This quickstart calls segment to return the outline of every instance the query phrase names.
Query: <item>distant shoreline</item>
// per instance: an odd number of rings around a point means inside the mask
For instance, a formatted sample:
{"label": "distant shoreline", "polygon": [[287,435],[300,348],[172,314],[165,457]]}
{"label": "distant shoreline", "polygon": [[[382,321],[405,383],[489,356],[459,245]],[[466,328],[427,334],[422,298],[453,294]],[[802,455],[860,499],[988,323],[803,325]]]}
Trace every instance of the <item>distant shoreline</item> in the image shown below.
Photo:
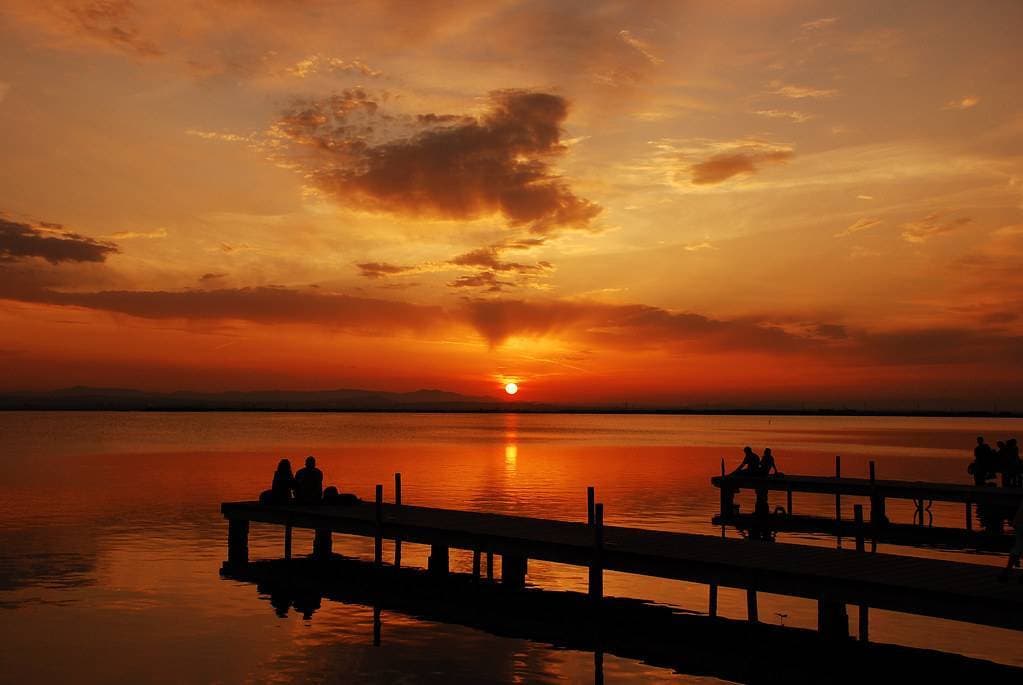
{"label": "distant shoreline", "polygon": [[893,410],[860,411],[848,410],[692,409],[561,408],[494,407],[490,408],[450,408],[428,407],[374,408],[355,408],[223,407],[119,407],[97,406],[2,406],[0,412],[107,412],[130,413],[295,413],[378,414],[504,414],[555,415],[720,416],[869,417],[912,418],[979,418],[1012,419],[1023,418],[1023,413],[1015,412],[953,411],[924,411],[912,412]]}

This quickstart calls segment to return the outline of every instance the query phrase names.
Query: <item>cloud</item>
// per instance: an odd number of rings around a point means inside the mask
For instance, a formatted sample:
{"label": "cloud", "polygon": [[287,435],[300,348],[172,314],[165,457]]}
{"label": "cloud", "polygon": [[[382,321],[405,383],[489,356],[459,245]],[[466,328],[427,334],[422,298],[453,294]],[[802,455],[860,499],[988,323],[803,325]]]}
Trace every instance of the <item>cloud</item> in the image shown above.
{"label": "cloud", "polygon": [[801,85],[787,84],[777,81],[773,81],[769,85],[772,89],[769,94],[777,95],[792,99],[814,99],[831,98],[840,94],[840,91],[836,89],[823,89]]}
{"label": "cloud", "polygon": [[801,29],[804,31],[819,31],[823,29],[831,27],[839,21],[838,17],[827,17],[801,23]]}
{"label": "cloud", "polygon": [[812,119],[813,115],[799,111],[772,109],[766,109],[762,110],[755,110],[754,113],[761,116],[778,119],[787,119],[796,123],[803,123]]}
{"label": "cloud", "polygon": [[762,165],[784,163],[793,157],[793,150],[787,147],[753,142],[745,142],[734,146],[730,150],[716,154],[701,162],[693,164],[690,168],[691,182],[696,185],[717,184],[735,176],[756,173]]}
{"label": "cloud", "polygon": [[602,208],[576,195],[551,166],[552,158],[565,153],[561,126],[568,114],[568,102],[560,96],[520,89],[490,92],[488,110],[478,116],[425,114],[404,120],[381,112],[380,103],[361,89],[352,89],[332,98],[297,103],[280,117],[269,132],[273,154],[284,157],[303,171],[317,188],[343,204],[370,211],[403,216],[466,221],[500,214],[513,226],[527,226],[534,234],[545,234],[564,227],[587,228]]}
{"label": "cloud", "polygon": [[494,245],[477,249],[457,256],[451,260],[451,264],[459,266],[478,267],[502,272],[534,273],[546,270],[551,268],[550,262],[542,261],[535,264],[524,264],[519,262],[501,261],[500,256],[503,251],[511,248],[505,245]]}
{"label": "cloud", "polygon": [[143,18],[136,3],[131,0],[69,0],[61,3],[48,3],[36,10],[35,19],[46,25],[55,32],[78,36],[85,42],[141,58],[161,57],[165,52],[154,41],[145,36],[141,24]]}
{"label": "cloud", "polygon": [[218,281],[222,279],[228,275],[225,273],[219,273],[209,272],[211,273],[206,273],[199,277],[199,281],[203,283],[209,283],[214,281]]}
{"label": "cloud", "polygon": [[972,217],[958,217],[946,219],[944,213],[936,212],[916,221],[904,223],[902,237],[905,241],[912,243],[922,243],[935,236],[955,231],[971,223]]}
{"label": "cloud", "polygon": [[621,30],[618,34],[619,39],[634,49],[641,55],[651,64],[656,66],[662,64],[664,60],[653,54],[649,45],[643,41],[635,37],[627,30]]}
{"label": "cloud", "polygon": [[360,275],[373,280],[382,278],[388,276],[412,272],[417,269],[412,266],[404,266],[378,262],[367,262],[365,263],[357,263],[356,266],[360,271]]}
{"label": "cloud", "polygon": [[717,250],[718,248],[714,245],[708,241],[702,241],[704,242],[687,244],[683,246],[684,250],[692,252],[706,250]]}
{"label": "cloud", "polygon": [[58,224],[39,223],[34,226],[29,224],[16,222],[0,218],[0,261],[8,261],[25,258],[36,257],[44,259],[53,264],[64,262],[102,262],[111,254],[119,252],[117,245],[99,241],[74,233],[65,231]]}
{"label": "cloud", "polygon": [[884,222],[881,218],[873,217],[862,217],[845,228],[844,230],[834,234],[834,237],[842,237],[854,234],[874,227]]}
{"label": "cloud", "polygon": [[482,288],[491,292],[501,292],[505,287],[514,285],[513,283],[500,280],[496,273],[492,271],[482,271],[469,275],[461,276],[449,283],[449,287],[458,288],[472,287],[475,288]]}
{"label": "cloud", "polygon": [[198,129],[188,129],[184,132],[188,135],[198,137],[207,140],[212,140],[224,142],[250,142],[252,137],[226,132],[206,131]]}
{"label": "cloud", "polygon": [[979,104],[980,98],[976,96],[965,96],[959,99],[948,101],[941,109],[948,110],[965,110],[970,109]]}
{"label": "cloud", "polygon": [[226,321],[239,320],[265,324],[315,324],[335,329],[385,335],[403,331],[425,332],[439,329],[448,321],[447,313],[441,307],[280,287],[258,287],[227,289],[194,289],[178,291],[142,291],[118,290],[87,292],[61,292],[43,288],[25,289],[12,293],[0,286],[0,296],[36,303],[88,308],[147,319],[183,319],[197,321]]}
{"label": "cloud", "polygon": [[320,55],[311,55],[286,68],[285,72],[298,78],[306,78],[319,73],[353,73],[372,78],[380,77],[383,73],[373,69],[360,60],[345,61],[339,58]]}
{"label": "cloud", "polygon": [[133,239],[161,239],[167,237],[168,233],[166,229],[161,228],[150,231],[130,231],[116,232],[109,235],[109,238],[118,240]]}

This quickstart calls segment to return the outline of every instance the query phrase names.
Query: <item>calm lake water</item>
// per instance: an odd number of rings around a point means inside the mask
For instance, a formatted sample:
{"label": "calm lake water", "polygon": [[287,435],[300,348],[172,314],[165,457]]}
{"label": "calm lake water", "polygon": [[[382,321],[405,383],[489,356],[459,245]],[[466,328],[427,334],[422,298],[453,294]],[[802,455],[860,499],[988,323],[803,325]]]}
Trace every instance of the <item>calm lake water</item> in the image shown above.
{"label": "calm lake water", "polygon": [[[834,455],[841,454],[844,475],[866,474],[868,460],[876,460],[878,477],[970,482],[965,470],[976,434],[994,440],[1023,434],[1023,420],[810,417],[756,417],[372,414],[110,413],[0,412],[0,672],[6,682],[171,682],[175,683],[308,682],[593,682],[593,653],[565,650],[383,611],[383,644],[373,647],[373,608],[325,601],[309,621],[294,612],[281,619],[252,585],[221,579],[217,572],[226,554],[226,525],[219,513],[220,501],[253,499],[267,487],[279,457],[289,457],[297,468],[305,454],[315,454],[327,482],[371,500],[376,482],[392,497],[394,472],[402,472],[404,502],[585,521],[587,485],[595,485],[608,523],[720,535],[710,521],[718,506],[717,491],[708,484],[724,456],[730,469],[739,463],[742,445],[773,448],[783,472],[834,475]],[[1015,632],[871,611],[872,640],[934,648],[1023,666],[1023,637]],[[708,608],[706,586],[607,573],[606,594],[641,598],[703,612]],[[604,669],[606,681],[715,682],[606,655]],[[815,603],[763,594],[760,620],[815,627]],[[586,590],[585,570],[531,561],[528,582],[541,587]],[[255,558],[281,557],[281,529],[253,525],[250,554]],[[898,548],[898,552],[997,565],[1005,562],[995,556]],[[724,616],[745,617],[745,593],[722,589],[718,604]],[[372,558],[372,541],[335,536],[335,551]],[[796,495],[795,508],[805,513],[833,513],[833,499]],[[962,524],[962,507],[935,505],[935,523]],[[427,549],[406,544],[402,563],[425,566]],[[910,504],[892,502],[888,514],[894,521],[911,521]],[[831,536],[778,536],[806,544],[835,546]],[[296,554],[309,551],[312,535],[296,531]],[[467,571],[470,556],[452,552],[453,568]]]}

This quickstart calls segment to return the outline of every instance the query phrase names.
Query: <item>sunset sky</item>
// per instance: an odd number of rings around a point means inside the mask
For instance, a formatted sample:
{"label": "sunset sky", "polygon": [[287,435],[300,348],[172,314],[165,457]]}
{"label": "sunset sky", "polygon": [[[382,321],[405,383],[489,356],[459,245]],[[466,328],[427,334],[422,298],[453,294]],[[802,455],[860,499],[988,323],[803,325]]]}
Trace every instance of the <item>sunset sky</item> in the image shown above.
{"label": "sunset sky", "polygon": [[95,386],[169,390],[361,388],[406,391],[426,387],[497,396],[509,380],[520,384],[515,401],[1023,409],[1023,2],[586,1],[362,2],[235,0],[4,0],[0,16],[0,390]]}

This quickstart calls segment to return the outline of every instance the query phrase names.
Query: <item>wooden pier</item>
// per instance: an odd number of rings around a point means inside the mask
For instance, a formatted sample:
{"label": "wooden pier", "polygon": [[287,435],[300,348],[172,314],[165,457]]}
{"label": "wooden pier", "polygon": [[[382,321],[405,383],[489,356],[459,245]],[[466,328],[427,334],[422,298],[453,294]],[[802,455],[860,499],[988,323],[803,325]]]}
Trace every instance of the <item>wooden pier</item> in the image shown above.
{"label": "wooden pier", "polygon": [[[817,600],[820,632],[832,636],[848,636],[847,604],[1023,630],[1023,584],[997,582],[998,568],[964,563],[767,542],[726,539],[710,536],[603,525],[603,506],[596,502],[586,523],[382,503],[379,487],[376,502],[345,506],[262,505],[255,502],[223,503],[221,512],[229,522],[228,565],[247,564],[249,522],[311,529],[316,531],[313,556],[326,560],[331,557],[333,532],[377,539],[375,563],[383,566],[382,539],[430,545],[429,572],[447,575],[449,548],[474,551],[474,573],[479,578],[481,554],[501,556],[503,584],[513,589],[524,588],[529,558],[590,568],[590,599],[600,604],[604,569],[708,584],[712,616],[716,613],[717,588],[721,586],[743,589],[747,592],[748,619],[756,622],[758,591]],[[861,610],[860,639],[867,640],[867,612]]]}
{"label": "wooden pier", "polygon": [[757,493],[756,513],[762,515],[770,513],[767,498],[767,492],[785,492],[787,498],[783,513],[793,515],[793,493],[827,494],[835,497],[835,522],[842,522],[842,496],[856,496],[870,498],[869,518],[872,525],[881,526],[889,523],[886,510],[886,501],[890,499],[911,500],[914,504],[914,525],[929,526],[933,523],[931,508],[934,501],[964,504],[964,528],[968,531],[973,530],[973,505],[1013,513],[1023,500],[1023,488],[1014,488],[914,481],[876,479],[875,462],[868,462],[869,478],[849,478],[842,475],[840,456],[835,456],[835,477],[778,474],[768,476],[756,475],[745,472],[725,474],[725,460],[721,460],[721,475],[712,478],[711,483],[720,490],[720,518],[726,520],[738,512],[733,499],[740,489],[750,489]]}

